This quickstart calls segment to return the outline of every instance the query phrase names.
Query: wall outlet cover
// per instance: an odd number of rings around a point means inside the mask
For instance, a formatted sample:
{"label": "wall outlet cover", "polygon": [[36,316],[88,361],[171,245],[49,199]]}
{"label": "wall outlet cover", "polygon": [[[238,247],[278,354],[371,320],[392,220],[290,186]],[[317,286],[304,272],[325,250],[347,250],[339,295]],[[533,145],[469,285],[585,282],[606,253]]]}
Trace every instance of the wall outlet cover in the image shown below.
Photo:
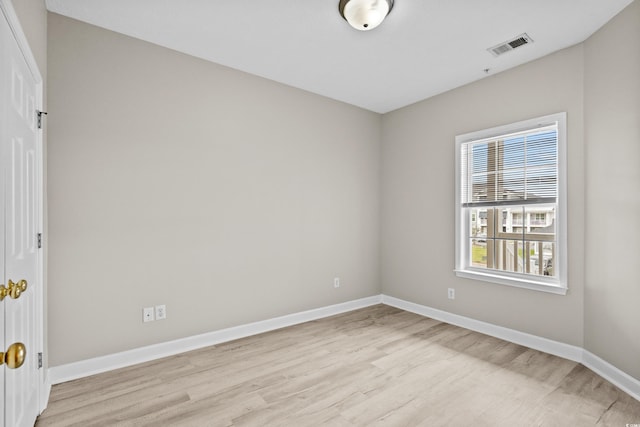
{"label": "wall outlet cover", "polygon": [[159,320],[166,319],[166,305],[158,305],[156,306],[155,307],[155,314],[156,320]]}

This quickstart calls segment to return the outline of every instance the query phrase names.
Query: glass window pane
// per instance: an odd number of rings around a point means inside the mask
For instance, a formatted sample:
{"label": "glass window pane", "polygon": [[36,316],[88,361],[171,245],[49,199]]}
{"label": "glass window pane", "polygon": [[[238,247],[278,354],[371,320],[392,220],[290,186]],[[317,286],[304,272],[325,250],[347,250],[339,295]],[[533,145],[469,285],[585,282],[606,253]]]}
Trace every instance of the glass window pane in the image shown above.
{"label": "glass window pane", "polygon": [[474,267],[542,276],[554,276],[553,263],[556,236],[555,231],[555,205],[520,205],[495,207],[471,208],[469,212],[470,228],[469,240],[471,244],[470,253],[470,265]]}
{"label": "glass window pane", "polygon": [[494,244],[495,250],[495,268],[499,270],[513,272],[522,272],[525,270],[524,265],[524,261],[522,249],[523,245],[522,241],[518,240],[500,239],[496,239]]}
{"label": "glass window pane", "polygon": [[[504,206],[506,207],[496,208],[498,212],[497,215],[502,218],[501,223],[499,226],[497,237],[504,238],[518,239],[522,238],[523,228],[523,206]],[[519,236],[511,235],[514,233],[519,234]]]}
{"label": "glass window pane", "polygon": [[488,176],[485,172],[481,174],[473,174],[471,181],[471,193],[470,202],[481,202],[486,201],[487,198]]}
{"label": "glass window pane", "polygon": [[528,136],[527,141],[527,155],[526,160],[527,166],[554,165],[557,161],[557,131],[555,130]]}
{"label": "glass window pane", "polygon": [[483,143],[481,144],[474,144],[472,147],[472,173],[474,174],[488,171],[487,170],[487,161],[489,154],[489,147],[488,143]]}
{"label": "glass window pane", "polygon": [[526,187],[527,199],[536,199],[548,197],[556,197],[557,179],[557,168],[555,166],[551,167],[531,168],[527,170],[527,175],[525,185]]}
{"label": "glass window pane", "polygon": [[528,241],[524,243],[529,246],[530,255],[529,258],[529,274],[550,276],[554,276],[553,266],[554,246],[554,242],[532,241]]}
{"label": "glass window pane", "polygon": [[487,268],[487,246],[486,239],[471,239],[471,266],[476,267],[483,268]]}
{"label": "glass window pane", "polygon": [[546,242],[543,245],[543,258],[544,256],[543,265],[543,275],[547,276],[556,277],[556,271],[554,270],[555,258],[555,244]]}
{"label": "glass window pane", "polygon": [[503,142],[503,156],[502,164],[504,169],[508,169],[516,167],[521,168],[524,164],[525,158],[524,137],[522,136],[505,139]]}
{"label": "glass window pane", "polygon": [[526,224],[524,237],[526,244],[529,244],[532,249],[533,254],[530,263],[530,274],[542,275],[555,277],[555,272],[553,268],[553,262],[555,255],[556,230],[555,221],[556,208],[552,205],[543,205],[539,206],[530,206],[525,208],[525,212]]}
{"label": "glass window pane", "polygon": [[470,237],[476,237],[482,239],[486,239],[487,235],[487,208],[472,208],[470,214]]}
{"label": "glass window pane", "polygon": [[525,240],[555,241],[555,206],[551,205],[540,205],[536,206],[528,206],[524,208],[525,228]]}
{"label": "glass window pane", "polygon": [[496,215],[496,213],[495,208],[488,208],[486,209],[487,219],[486,236],[491,239],[491,238],[495,237]]}
{"label": "glass window pane", "polygon": [[507,170],[499,173],[498,184],[498,191],[497,200],[525,200],[525,174],[523,170]]}

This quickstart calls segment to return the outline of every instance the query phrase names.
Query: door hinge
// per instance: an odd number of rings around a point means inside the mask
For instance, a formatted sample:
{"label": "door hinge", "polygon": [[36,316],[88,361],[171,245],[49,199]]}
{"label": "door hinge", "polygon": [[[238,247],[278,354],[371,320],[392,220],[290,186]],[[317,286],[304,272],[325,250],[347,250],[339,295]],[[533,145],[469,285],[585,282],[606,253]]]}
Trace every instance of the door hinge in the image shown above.
{"label": "door hinge", "polygon": [[37,127],[38,129],[42,129],[42,116],[43,114],[46,115],[49,113],[41,111],[40,110],[36,110],[37,118]]}
{"label": "door hinge", "polygon": [[37,236],[37,246],[39,249],[42,248],[42,233],[38,233]]}
{"label": "door hinge", "polygon": [[38,369],[42,368],[43,366],[43,354],[44,353],[40,352],[38,354]]}

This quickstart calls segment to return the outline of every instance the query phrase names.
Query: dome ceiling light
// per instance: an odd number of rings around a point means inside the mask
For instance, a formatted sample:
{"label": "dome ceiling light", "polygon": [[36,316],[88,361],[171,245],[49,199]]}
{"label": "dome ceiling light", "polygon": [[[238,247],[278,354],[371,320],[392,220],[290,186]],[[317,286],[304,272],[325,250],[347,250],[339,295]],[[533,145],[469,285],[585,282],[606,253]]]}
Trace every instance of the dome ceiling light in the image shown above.
{"label": "dome ceiling light", "polygon": [[339,11],[342,17],[354,28],[358,30],[365,31],[372,30],[381,24],[393,7],[394,0],[340,0],[339,5]]}

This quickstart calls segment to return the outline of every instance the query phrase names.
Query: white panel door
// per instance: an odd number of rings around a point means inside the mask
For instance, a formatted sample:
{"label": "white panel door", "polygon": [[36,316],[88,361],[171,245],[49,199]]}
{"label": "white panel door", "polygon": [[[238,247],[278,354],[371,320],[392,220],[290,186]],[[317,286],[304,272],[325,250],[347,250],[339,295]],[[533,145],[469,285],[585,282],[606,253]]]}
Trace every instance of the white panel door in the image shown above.
{"label": "white panel door", "polygon": [[12,370],[5,364],[1,367],[4,384],[4,402],[0,402],[4,409],[4,426],[32,426],[39,412],[39,375],[38,354],[40,350],[39,307],[38,295],[41,295],[39,271],[37,238],[40,220],[39,185],[38,131],[36,127],[36,83],[3,13],[1,21],[2,55],[0,63],[2,103],[1,136],[1,165],[4,196],[2,200],[4,221],[3,285],[8,286],[10,280],[16,283],[25,280],[27,288],[16,298],[7,295],[1,304],[4,312],[2,351],[6,351],[12,344],[21,343],[25,346],[24,365]]}
{"label": "white panel door", "polygon": [[[5,186],[4,159],[7,158],[5,143],[6,135],[6,121],[7,115],[9,86],[8,83],[8,68],[5,62],[8,56],[7,47],[8,40],[10,40],[11,35],[5,21],[4,15],[0,15],[0,125],[0,239],[0,283],[5,284],[5,213],[4,203],[5,197]],[[0,426],[5,426],[4,390],[5,378],[5,369],[0,365]],[[0,337],[0,351],[5,351],[4,342],[4,303],[0,302]]]}

